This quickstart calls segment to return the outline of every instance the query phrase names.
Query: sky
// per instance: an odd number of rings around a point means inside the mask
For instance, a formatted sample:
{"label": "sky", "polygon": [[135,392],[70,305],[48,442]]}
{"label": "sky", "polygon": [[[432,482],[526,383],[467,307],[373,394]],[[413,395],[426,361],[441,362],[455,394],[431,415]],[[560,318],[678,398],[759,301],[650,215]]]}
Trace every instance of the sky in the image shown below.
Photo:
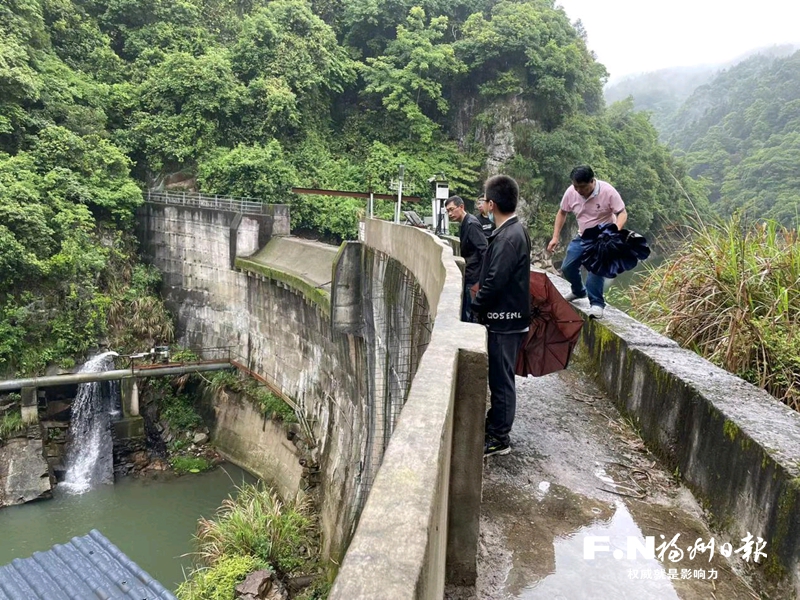
{"label": "sky", "polygon": [[673,66],[686,66],[726,62],[751,49],[783,43],[800,44],[800,0],[761,0],[748,2],[731,0],[556,0],[555,4],[564,8],[571,21],[581,20],[587,33],[589,49],[595,52],[599,61],[605,65],[612,81],[629,74],[652,71]]}

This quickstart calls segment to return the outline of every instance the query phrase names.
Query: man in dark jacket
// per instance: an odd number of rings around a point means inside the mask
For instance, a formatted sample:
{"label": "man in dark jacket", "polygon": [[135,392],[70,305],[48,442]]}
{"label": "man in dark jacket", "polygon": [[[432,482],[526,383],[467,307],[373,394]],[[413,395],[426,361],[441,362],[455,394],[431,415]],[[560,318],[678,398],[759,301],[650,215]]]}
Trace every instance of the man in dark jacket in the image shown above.
{"label": "man in dark jacket", "polygon": [[485,195],[481,195],[477,201],[478,214],[476,216],[482,227],[484,235],[489,238],[495,229],[495,224],[489,217],[485,200]]}
{"label": "man in dark jacket", "polygon": [[514,421],[516,405],[515,366],[518,352],[530,323],[530,257],[531,243],[527,232],[515,215],[519,194],[518,186],[514,179],[504,175],[498,175],[487,180],[484,188],[487,207],[497,227],[490,238],[480,275],[478,292],[472,303],[472,309],[479,321],[488,327],[489,384],[491,396],[491,407],[487,416],[484,456],[509,454],[510,450],[510,432]]}
{"label": "man in dark jacket", "polygon": [[463,200],[458,196],[452,196],[444,203],[449,218],[460,222],[460,241],[461,255],[465,261],[465,284],[462,296],[462,306],[461,321],[473,322],[472,314],[470,308],[471,302],[470,287],[478,282],[483,257],[486,251],[488,244],[476,217],[466,212]]}

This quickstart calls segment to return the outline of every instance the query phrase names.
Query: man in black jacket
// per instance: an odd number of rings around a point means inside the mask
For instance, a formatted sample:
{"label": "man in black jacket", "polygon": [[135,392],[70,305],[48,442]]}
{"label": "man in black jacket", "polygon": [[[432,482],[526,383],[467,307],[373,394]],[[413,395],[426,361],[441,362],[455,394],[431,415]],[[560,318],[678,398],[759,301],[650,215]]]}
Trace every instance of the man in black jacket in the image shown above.
{"label": "man in black jacket", "polygon": [[480,275],[478,292],[472,303],[472,309],[479,321],[488,327],[489,384],[491,395],[491,407],[487,416],[484,456],[509,454],[510,450],[510,435],[516,410],[515,366],[518,352],[530,323],[530,257],[531,243],[527,232],[515,214],[519,193],[518,186],[514,179],[504,175],[497,175],[486,181],[485,188],[486,205],[497,227],[490,238]]}
{"label": "man in black jacket", "polygon": [[471,310],[471,296],[469,290],[471,286],[478,282],[483,257],[486,251],[488,244],[477,218],[466,212],[463,200],[458,196],[452,196],[444,203],[449,218],[460,222],[460,241],[461,255],[465,261],[465,284],[462,296],[462,307],[461,320],[468,322],[473,321]]}
{"label": "man in black jacket", "polygon": [[485,200],[485,195],[481,195],[477,201],[478,214],[476,216],[482,227],[484,235],[489,238],[495,229],[495,224],[489,217]]}

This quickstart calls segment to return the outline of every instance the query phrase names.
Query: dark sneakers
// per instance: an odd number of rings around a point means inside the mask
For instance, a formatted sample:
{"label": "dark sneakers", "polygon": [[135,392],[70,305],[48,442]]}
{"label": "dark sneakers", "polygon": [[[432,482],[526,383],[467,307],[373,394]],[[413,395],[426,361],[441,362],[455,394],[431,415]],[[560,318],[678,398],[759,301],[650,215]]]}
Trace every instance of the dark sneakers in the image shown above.
{"label": "dark sneakers", "polygon": [[489,456],[498,455],[508,455],[511,451],[510,445],[499,441],[491,437],[487,437],[485,442],[484,451],[484,458]]}

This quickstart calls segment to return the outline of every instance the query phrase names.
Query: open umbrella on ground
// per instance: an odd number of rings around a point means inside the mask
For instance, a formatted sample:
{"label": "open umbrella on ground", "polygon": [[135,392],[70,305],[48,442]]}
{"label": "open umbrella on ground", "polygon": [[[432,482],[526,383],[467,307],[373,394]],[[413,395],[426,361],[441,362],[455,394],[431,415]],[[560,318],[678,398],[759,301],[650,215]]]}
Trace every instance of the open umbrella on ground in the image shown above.
{"label": "open umbrella on ground", "polygon": [[583,322],[582,318],[562,295],[544,272],[531,271],[530,276],[530,287],[531,319],[530,328],[519,351],[515,371],[518,376],[541,376],[567,368],[571,354],[577,341]]}
{"label": "open umbrella on ground", "polygon": [[635,267],[639,261],[648,258],[651,252],[644,237],[632,231],[625,229],[619,230],[614,223],[600,225],[585,229],[581,236],[581,243],[582,251],[581,262],[590,272],[605,278],[614,278],[619,274]]}

